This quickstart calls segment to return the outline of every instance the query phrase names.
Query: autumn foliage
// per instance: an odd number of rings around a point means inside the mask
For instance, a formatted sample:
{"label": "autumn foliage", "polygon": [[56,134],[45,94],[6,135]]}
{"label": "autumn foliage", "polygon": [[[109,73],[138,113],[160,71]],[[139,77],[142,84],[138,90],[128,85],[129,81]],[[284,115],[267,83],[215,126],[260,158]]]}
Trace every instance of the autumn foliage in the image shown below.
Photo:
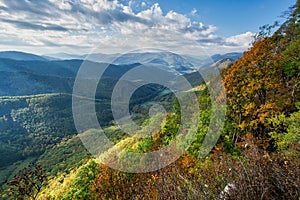
{"label": "autumn foliage", "polygon": [[34,163],[30,163],[29,165],[20,171],[18,175],[14,176],[11,180],[6,182],[8,189],[9,196],[10,196],[15,199],[36,199],[43,186],[45,185],[46,181],[45,169],[44,169],[39,165],[35,165]]}
{"label": "autumn foliage", "polygon": [[228,118],[234,122],[242,134],[251,133],[258,137],[265,139],[272,128],[269,123],[269,119],[277,115],[284,113],[288,115],[296,110],[295,102],[300,101],[299,93],[300,89],[299,80],[300,80],[299,43],[300,39],[299,24],[299,1],[294,8],[294,12],[289,17],[287,21],[274,35],[267,37],[260,37],[253,45],[253,47],[244,53],[242,58],[238,60],[231,66],[227,69],[223,71],[224,83],[228,99]]}

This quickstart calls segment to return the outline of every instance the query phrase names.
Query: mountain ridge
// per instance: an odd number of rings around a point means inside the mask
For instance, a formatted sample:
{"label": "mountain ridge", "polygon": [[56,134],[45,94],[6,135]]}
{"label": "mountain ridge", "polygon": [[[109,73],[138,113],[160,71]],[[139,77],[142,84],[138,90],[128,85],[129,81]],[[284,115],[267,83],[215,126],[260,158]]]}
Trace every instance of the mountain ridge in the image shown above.
{"label": "mountain ridge", "polygon": [[5,58],[14,60],[23,61],[46,61],[49,60],[45,58],[45,57],[30,53],[23,52],[19,51],[3,51],[1,52],[0,53],[0,58]]}

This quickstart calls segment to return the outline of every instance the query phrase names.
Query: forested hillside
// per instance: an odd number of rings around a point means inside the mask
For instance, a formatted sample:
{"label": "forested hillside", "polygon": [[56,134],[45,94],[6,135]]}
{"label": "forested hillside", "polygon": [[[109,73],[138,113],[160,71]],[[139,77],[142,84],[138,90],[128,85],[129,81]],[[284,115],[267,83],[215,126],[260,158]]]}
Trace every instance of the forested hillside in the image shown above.
{"label": "forested hillside", "polygon": [[[221,71],[226,92],[220,99],[227,97],[227,113],[224,127],[218,143],[205,158],[198,157],[199,151],[208,128],[214,106],[211,102],[209,89],[203,84],[198,87],[197,99],[200,110],[198,114],[199,122],[198,129],[183,129],[185,135],[197,133],[187,152],[175,162],[157,171],[145,173],[127,173],[112,169],[91,157],[80,143],[79,138],[72,135],[75,131],[69,115],[70,111],[65,109],[69,95],[60,94],[45,96],[2,98],[0,102],[6,109],[0,111],[0,127],[13,126],[16,133],[13,135],[8,132],[1,136],[6,143],[1,145],[6,156],[11,154],[18,155],[15,159],[9,156],[5,159],[12,163],[26,155],[38,158],[36,165],[31,165],[7,182],[3,189],[2,198],[8,199],[146,199],[294,199],[300,199],[300,0],[285,14],[286,20],[281,26],[269,25],[262,27],[250,49],[243,53],[242,57]],[[130,137],[114,126],[109,126],[104,130],[116,146],[123,150],[117,154],[111,154],[115,149],[111,149],[99,156],[103,159],[117,161],[126,158],[126,152],[146,153],[154,151],[169,144],[175,138],[180,125],[180,107],[175,97],[173,107],[169,109],[164,121],[159,114],[149,117],[141,117],[138,122],[143,125],[160,123],[161,127],[151,130],[150,136],[143,138]],[[136,93],[136,104],[142,103],[146,100],[169,102],[173,97],[161,95],[165,88],[160,88],[154,96]],[[50,130],[38,126],[36,119],[52,124]],[[62,104],[54,111],[49,112],[49,101]],[[147,108],[132,104],[132,108],[147,113]],[[10,145],[13,140],[22,140],[23,147]],[[18,122],[23,117],[28,118],[26,125]],[[135,167],[147,161],[140,159]],[[35,147],[22,150],[29,144]],[[151,84],[145,91],[152,90]],[[97,130],[88,130],[87,132],[97,132]],[[36,116],[43,112],[44,116]],[[189,77],[196,79],[193,74]],[[25,187],[30,183],[32,187]],[[178,149],[183,147],[177,144]],[[192,108],[187,105],[187,110]],[[107,125],[111,125],[109,119]]]}

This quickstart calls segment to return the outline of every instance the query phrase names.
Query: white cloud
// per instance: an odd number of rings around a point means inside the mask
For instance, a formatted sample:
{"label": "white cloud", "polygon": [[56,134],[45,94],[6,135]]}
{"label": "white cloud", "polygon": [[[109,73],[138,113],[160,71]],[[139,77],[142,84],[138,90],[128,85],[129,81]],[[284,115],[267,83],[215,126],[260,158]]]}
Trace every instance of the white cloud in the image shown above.
{"label": "white cloud", "polygon": [[66,1],[62,0],[50,0],[51,3],[55,3],[58,7],[59,9],[64,10],[71,10],[72,7],[70,3]]}
{"label": "white cloud", "polygon": [[198,9],[193,8],[190,14],[192,15],[196,15],[198,11],[196,10]]}
{"label": "white cloud", "polygon": [[137,16],[143,18],[150,20],[158,20],[162,18],[162,14],[163,14],[162,10],[159,5],[160,4],[156,3],[148,9],[146,10],[144,10],[138,13]]}
{"label": "white cloud", "polygon": [[232,36],[225,39],[227,40],[224,40],[228,43],[231,43],[237,46],[239,46],[248,47],[251,42],[252,44],[253,40],[254,34],[250,32],[248,32],[238,35]]}
{"label": "white cloud", "polygon": [[[249,32],[227,38],[223,38],[216,35],[217,27],[210,25],[206,25],[199,21],[195,21],[183,14],[173,11],[164,13],[158,3],[156,3],[149,7],[145,2],[140,3],[142,10],[133,12],[133,0],[126,5],[122,4],[116,0],[51,0],[35,1],[19,0],[18,4],[10,0],[0,0],[0,5],[9,9],[0,9],[0,48],[5,49],[15,47],[17,48],[37,50],[39,52],[47,52],[65,51],[75,53],[84,53],[101,44],[102,53],[114,53],[123,51],[129,48],[156,47],[163,48],[182,53],[192,54],[203,49],[206,51],[216,53],[228,52],[234,50],[242,51],[248,48],[251,38],[253,34]],[[197,10],[193,9],[191,14],[197,14]]]}
{"label": "white cloud", "polygon": [[142,7],[146,7],[147,6],[146,2],[142,2],[141,5]]}

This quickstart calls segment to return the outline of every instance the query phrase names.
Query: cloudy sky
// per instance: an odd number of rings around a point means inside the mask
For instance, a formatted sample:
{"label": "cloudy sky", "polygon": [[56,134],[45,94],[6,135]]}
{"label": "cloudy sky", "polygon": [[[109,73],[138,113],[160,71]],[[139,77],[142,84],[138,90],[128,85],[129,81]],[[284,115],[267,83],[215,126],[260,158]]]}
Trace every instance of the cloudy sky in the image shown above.
{"label": "cloudy sky", "polygon": [[279,17],[290,6],[295,4],[296,0],[253,0],[249,1],[235,0],[135,0],[128,1],[121,0],[0,0],[0,51],[13,50],[24,51],[39,54],[46,54],[60,52],[79,54],[92,52],[111,53],[121,53],[135,49],[152,47],[159,48],[180,53],[196,55],[203,51],[209,54],[230,52],[246,50],[251,42],[252,37],[259,27],[265,24],[271,24],[276,20],[285,20]]}

